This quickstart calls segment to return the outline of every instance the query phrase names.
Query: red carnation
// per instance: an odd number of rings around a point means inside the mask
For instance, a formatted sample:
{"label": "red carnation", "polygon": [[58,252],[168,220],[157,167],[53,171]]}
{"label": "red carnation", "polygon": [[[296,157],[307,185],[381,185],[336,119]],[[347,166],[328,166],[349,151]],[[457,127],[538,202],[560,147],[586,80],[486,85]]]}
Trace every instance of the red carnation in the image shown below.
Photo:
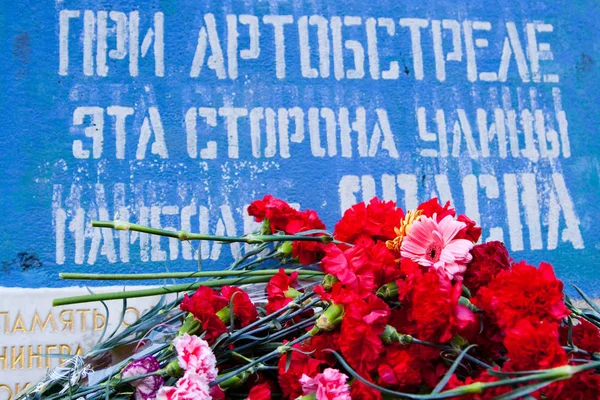
{"label": "red carnation", "polygon": [[475,243],[481,238],[482,228],[476,225],[475,221],[471,220],[470,218],[463,214],[462,214],[457,217],[457,221],[465,223],[467,225],[459,231],[455,237],[455,239],[466,239],[471,241]]}
{"label": "red carnation", "polygon": [[399,278],[402,274],[393,254],[387,248],[384,242],[375,242],[364,237],[352,247],[342,250],[339,246],[329,245],[325,251],[326,255],[321,262],[321,266],[324,271],[334,276],[348,288],[352,288],[362,296],[372,293],[384,284],[392,282]]}
{"label": "red carnation", "polygon": [[315,287],[314,292],[324,301],[329,302],[347,307],[361,300],[356,291],[348,288],[340,282],[336,282],[332,287],[330,291],[326,291],[323,286],[319,285]]}
{"label": "red carnation", "polygon": [[254,216],[257,222],[261,222],[265,219],[269,221],[271,232],[284,231],[288,221],[298,212],[290,206],[285,201],[275,198],[271,195],[267,195],[261,200],[256,200],[252,202],[248,208],[248,213],[250,216]]}
{"label": "red carnation", "polygon": [[350,394],[352,399],[369,400],[381,400],[382,398],[381,393],[377,390],[370,387],[358,380],[354,380],[351,385],[351,389]]}
{"label": "red carnation", "polygon": [[371,371],[377,367],[377,363],[379,356],[383,350],[383,344],[380,336],[383,332],[389,319],[390,311],[389,306],[381,299],[371,294],[365,299],[355,301],[345,307],[345,311],[341,327],[341,334],[338,341],[341,351],[344,357],[353,368],[360,374],[364,376],[368,375]]}
{"label": "red carnation", "polygon": [[312,357],[325,362],[332,368],[336,363],[336,359],[332,353],[323,351],[323,350],[328,349],[339,351],[339,345],[338,345],[340,334],[339,330],[337,331],[328,331],[320,332],[319,334],[312,337],[307,341],[302,344],[305,346],[306,351],[311,352]]}
{"label": "red carnation", "polygon": [[269,281],[266,288],[268,299],[267,297],[268,302],[266,308],[267,313],[270,314],[282,308],[292,301],[294,297],[290,295],[289,289],[295,287],[298,276],[298,272],[294,272],[289,276],[285,273],[282,267]]}
{"label": "red carnation", "polygon": [[296,214],[289,218],[284,230],[288,234],[294,234],[305,231],[311,230],[322,229],[324,230],[326,228],[324,224],[320,219],[316,211],[312,210],[307,210],[303,211],[297,211]]}
{"label": "red carnation", "polygon": [[561,394],[550,400],[559,399],[584,400],[600,399],[600,374],[596,373],[593,371],[586,371],[574,375],[571,379],[561,382],[563,385]]}
{"label": "red carnation", "polygon": [[567,357],[565,351],[561,346],[558,339],[558,328],[557,324],[547,322],[533,323],[529,320],[523,319],[506,332],[506,336],[504,340],[504,344],[507,350],[506,356],[508,360],[504,365],[504,371],[523,371],[545,369],[561,366],[567,364]]}
{"label": "red carnation", "polygon": [[270,384],[265,382],[254,386],[251,389],[246,400],[271,400],[271,389]]}
{"label": "red carnation", "polygon": [[[445,389],[448,390],[472,384],[477,382],[486,383],[499,381],[500,378],[489,374],[486,370],[482,370],[475,378],[467,377],[463,383],[456,375],[452,376]],[[469,395],[465,395],[460,397],[461,400],[488,400],[496,398],[511,391],[511,387],[507,385],[491,388],[486,390],[481,393]],[[493,369],[498,371],[498,366]]]}
{"label": "red carnation", "polygon": [[214,340],[227,330],[226,326],[216,313],[229,305],[229,301],[224,297],[220,295],[214,290],[201,285],[191,297],[185,294],[180,306],[180,310],[192,313],[195,319],[201,322],[203,331],[206,332],[204,339],[210,343],[214,342]]}
{"label": "red carnation", "polygon": [[[284,398],[291,399],[295,399],[303,394],[302,388],[299,381],[303,374],[310,376],[314,376],[321,372],[320,368],[323,362],[298,351],[289,351],[281,356],[278,363],[279,382]],[[292,346],[304,352],[304,349],[299,344]],[[287,357],[291,357],[291,361],[288,366]]]}
{"label": "red carnation", "polygon": [[[573,326],[572,331],[572,340],[575,346],[591,353],[594,352],[600,352],[600,329],[584,319],[579,319],[578,324]],[[567,346],[568,332],[568,326],[561,327],[560,332],[561,343]]]}
{"label": "red carnation", "polygon": [[213,400],[226,400],[225,392],[217,385],[210,388],[210,395],[212,399]]}
{"label": "red carnation", "polygon": [[487,285],[499,272],[511,269],[508,252],[503,243],[494,241],[483,244],[475,245],[471,251],[472,257],[472,261],[467,265],[467,269],[464,275],[464,279],[463,284],[470,290],[473,297],[481,287]]}
{"label": "red carnation", "polygon": [[433,217],[434,214],[436,214],[437,220],[439,222],[444,218],[449,215],[455,218],[456,212],[450,205],[449,201],[442,207],[437,198],[433,198],[421,204],[417,207],[417,210],[420,210],[422,214],[428,217]]}
{"label": "red carnation", "polygon": [[372,292],[375,288],[374,275],[369,261],[367,249],[362,244],[358,244],[353,247],[347,249],[343,251],[337,246],[331,245],[326,248],[326,255],[323,259],[321,265],[325,272],[334,276],[347,288],[353,290],[362,297]]}
{"label": "red carnation", "polygon": [[259,317],[255,306],[246,292],[239,288],[231,286],[223,286],[220,291],[229,303],[233,298],[233,313],[239,323],[239,327],[243,327],[248,325],[253,322]]}
{"label": "red carnation", "polygon": [[368,245],[367,250],[371,272],[373,273],[375,281],[375,287],[378,288],[388,283],[396,281],[402,274],[399,266],[396,260],[396,256],[387,248],[385,242],[377,241]]}
{"label": "red carnation", "polygon": [[[414,323],[415,336],[422,340],[438,343],[444,343],[451,339],[453,335],[475,321],[475,316],[468,308],[458,303],[462,289],[460,281],[453,285],[447,276],[438,274],[435,270],[431,270],[422,275],[420,279],[409,280],[407,292],[408,293],[407,316]],[[401,284],[405,286],[406,282],[399,280],[399,293]]]}
{"label": "red carnation", "polygon": [[396,236],[394,229],[404,217],[404,213],[402,209],[396,208],[396,204],[392,201],[384,202],[375,197],[367,205],[363,202],[357,204],[346,210],[343,216],[336,225],[334,231],[335,238],[343,242],[351,243],[355,243],[361,238],[365,237],[382,241],[394,239]]}
{"label": "red carnation", "polygon": [[[311,210],[307,210],[302,212],[298,212],[288,223],[285,230],[286,234],[294,234],[314,230],[324,230],[326,227],[320,219],[315,211]],[[320,260],[325,254],[325,244],[314,241],[293,241],[292,246],[292,257],[297,258],[300,263],[306,265],[314,263]],[[313,234],[310,236],[321,236],[324,234]]]}
{"label": "red carnation", "polygon": [[436,370],[435,361],[439,359],[439,350],[432,348],[417,345],[405,346],[398,344],[394,344],[386,347],[383,359],[378,368],[378,374],[382,383],[386,386],[400,389],[402,391],[417,389],[421,384],[425,383],[425,376]]}
{"label": "red carnation", "polygon": [[539,269],[522,262],[514,265],[510,271],[502,271],[485,287],[481,288],[474,299],[474,303],[492,318],[502,330],[513,328],[521,319],[530,319],[534,321],[544,321],[556,323],[570,314],[564,303],[562,290],[564,285],[556,278],[551,265],[546,263],[541,263]]}
{"label": "red carnation", "polygon": [[[270,195],[266,195],[263,199],[252,202],[248,209],[248,214],[255,217],[256,222],[268,220],[270,224],[270,229],[272,233],[281,232],[291,235],[311,230],[323,230],[326,228],[316,212],[312,210],[308,210],[300,212],[294,209],[282,200],[274,198]],[[292,241],[292,257],[297,258],[303,264],[311,264],[321,259],[324,255],[324,246],[321,242],[303,241]],[[323,234],[317,234],[311,236],[318,236]]]}

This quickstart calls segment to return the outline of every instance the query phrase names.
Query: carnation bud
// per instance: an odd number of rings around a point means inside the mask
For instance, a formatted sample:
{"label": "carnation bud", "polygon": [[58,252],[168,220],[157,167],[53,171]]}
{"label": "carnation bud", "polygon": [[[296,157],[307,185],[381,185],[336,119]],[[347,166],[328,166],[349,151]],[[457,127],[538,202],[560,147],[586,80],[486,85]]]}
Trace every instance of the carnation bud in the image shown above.
{"label": "carnation bud", "polygon": [[466,348],[469,344],[469,342],[463,337],[457,334],[455,334],[451,340],[451,344],[454,348],[459,350],[462,349]]}
{"label": "carnation bud", "polygon": [[412,343],[413,337],[409,335],[403,334],[399,334],[395,327],[390,325],[386,325],[384,332],[379,336],[385,344],[398,343],[402,345],[408,345]]}
{"label": "carnation bud", "polygon": [[185,333],[192,335],[199,331],[202,327],[202,326],[201,322],[194,317],[192,313],[188,313],[186,317],[182,326],[179,331],[179,336],[183,335]]}
{"label": "carnation bud", "polygon": [[292,242],[290,241],[286,241],[281,244],[278,249],[278,252],[284,256],[286,256],[288,257],[292,255],[293,249]]}
{"label": "carnation bud", "polygon": [[564,366],[553,368],[542,373],[548,377],[548,378],[557,380],[568,379],[572,377],[576,371],[575,367],[568,365],[564,365]]}
{"label": "carnation bud", "polygon": [[380,287],[376,292],[377,296],[385,300],[397,300],[398,298],[398,286],[396,282],[390,282]]}
{"label": "carnation bud", "polygon": [[230,322],[231,314],[231,310],[229,306],[227,306],[216,312],[217,317],[224,323],[227,324]]}
{"label": "carnation bud", "polygon": [[269,220],[265,218],[261,227],[260,232],[261,235],[268,235],[272,234],[270,223],[270,221]]}
{"label": "carnation bud", "polygon": [[463,296],[468,299],[469,299],[473,296],[472,295],[469,289],[463,284],[462,287],[462,296]]}
{"label": "carnation bud", "polygon": [[232,377],[227,379],[219,384],[219,386],[222,390],[226,390],[232,388],[236,388],[241,386],[245,383],[248,378],[262,367],[265,366],[262,364],[258,364],[243,371],[236,375]]}
{"label": "carnation bud", "polygon": [[323,313],[316,321],[316,326],[319,330],[326,331],[331,331],[335,329],[341,322],[343,318],[344,314],[344,308],[341,304],[332,303]]}
{"label": "carnation bud", "polygon": [[323,285],[324,290],[331,290],[335,283],[339,282],[339,280],[334,276],[330,274],[328,274],[324,277],[322,285]]}
{"label": "carnation bud", "polygon": [[302,293],[292,287],[288,287],[284,294],[285,298],[289,298],[294,299],[301,295]]}
{"label": "carnation bud", "polygon": [[185,371],[181,367],[179,364],[178,359],[175,359],[169,363],[165,369],[167,374],[172,377],[176,377],[177,378],[183,376]]}

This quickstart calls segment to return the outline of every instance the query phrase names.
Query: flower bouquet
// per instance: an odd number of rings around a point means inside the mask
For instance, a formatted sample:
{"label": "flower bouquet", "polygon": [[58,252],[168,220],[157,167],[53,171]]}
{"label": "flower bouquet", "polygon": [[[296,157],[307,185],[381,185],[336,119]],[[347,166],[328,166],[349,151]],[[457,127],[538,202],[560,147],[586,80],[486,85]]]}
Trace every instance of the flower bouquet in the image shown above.
{"label": "flower bouquet", "polygon": [[376,199],[349,208],[330,234],[314,210],[299,211],[269,195],[252,203],[247,212],[262,224],[260,232],[239,237],[225,237],[158,230],[125,222],[94,221],[96,227],[138,231],[185,240],[214,240],[227,243],[244,242],[250,249],[225,270],[127,275],[60,274],[63,279],[139,280],[144,279],[187,279],[185,283],[114,293],[95,294],[54,300],[56,305],[130,298],[160,294],[181,293],[174,302],[163,299],[131,326],[106,336],[87,355],[72,357],[19,397],[25,399],[137,399],[141,400],[268,399],[340,400],[353,399],[600,399],[600,309],[576,288],[584,300],[574,304],[563,292],[563,283],[556,278],[551,265],[543,263],[537,267],[512,260],[502,242],[479,243],[481,229],[470,219],[433,199],[406,213],[393,203]]}

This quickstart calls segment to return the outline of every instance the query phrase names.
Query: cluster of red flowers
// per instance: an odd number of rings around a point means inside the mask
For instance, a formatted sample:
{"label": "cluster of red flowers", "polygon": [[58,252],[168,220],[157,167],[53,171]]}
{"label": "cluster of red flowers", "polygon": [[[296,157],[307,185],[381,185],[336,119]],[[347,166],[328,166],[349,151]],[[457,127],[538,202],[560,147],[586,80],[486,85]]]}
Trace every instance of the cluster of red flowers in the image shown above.
{"label": "cluster of red flowers", "polygon": [[[597,326],[571,313],[564,303],[563,285],[549,264],[543,263],[538,267],[512,261],[502,242],[479,243],[482,230],[465,215],[457,215],[447,202],[444,206],[433,199],[406,213],[392,202],[375,199],[368,204],[360,203],[347,210],[334,229],[333,241],[291,241],[291,257],[305,265],[317,262],[326,277],[313,290],[312,297],[324,311],[310,309],[296,316],[289,324],[300,323],[318,313],[315,324],[302,327],[310,336],[279,357],[277,374],[258,372],[247,398],[253,400],[270,399],[273,392],[281,393],[284,399],[297,399],[315,391],[317,399],[383,399],[379,387],[406,393],[428,393],[440,382],[459,353],[471,344],[477,345],[445,384],[445,391],[477,382],[486,384],[522,371],[535,371],[570,365],[597,358],[594,353],[600,351],[600,331]],[[239,288],[224,286],[220,292],[202,287],[192,296],[183,298],[181,309],[192,314],[208,342],[213,344],[227,329],[228,321],[235,321],[236,328],[247,326],[258,318],[258,312],[247,294]],[[320,237],[325,235],[325,226],[314,211],[297,211],[285,202],[269,195],[252,203],[247,212],[263,223],[262,234],[306,234]],[[539,399],[600,398],[600,375],[591,369],[573,377],[536,388],[532,396]],[[282,268],[266,285],[267,299],[264,316],[276,313],[304,294],[297,273],[287,274]],[[463,398],[490,399],[508,392],[519,386],[500,385],[476,394],[468,394]]]}
{"label": "cluster of red flowers", "polygon": [[[526,264],[512,262],[504,245],[500,242],[478,243],[482,230],[464,214],[458,216],[448,203],[442,206],[435,198],[422,204],[411,214],[406,214],[392,202],[384,202],[375,198],[369,204],[361,203],[349,209],[335,227],[334,238],[341,243],[322,245],[311,255],[303,254],[303,259],[320,260],[321,269],[333,278],[315,290],[324,301],[344,307],[341,322],[298,346],[302,351],[282,356],[280,360],[279,382],[285,398],[294,399],[303,394],[298,380],[305,374],[312,376],[325,368],[339,365],[324,349],[336,350],[358,374],[377,385],[404,392],[419,392],[433,388],[448,369],[449,363],[439,348],[418,344],[405,345],[386,336],[389,329],[438,346],[465,346],[471,342],[480,345],[472,353],[504,372],[538,370],[567,365],[572,358],[588,357],[600,347],[600,331],[590,323],[572,317],[572,341],[581,349],[586,349],[588,354],[570,354],[562,347],[567,345],[566,322],[569,312],[564,304],[562,282],[557,279],[550,265],[543,263],[537,268]],[[448,247],[460,239],[471,242],[465,272],[452,275],[417,258],[404,256],[403,246],[392,241],[409,237],[417,220],[429,218],[441,225],[447,217],[457,224],[455,230],[440,228],[441,235],[453,234],[440,243]],[[305,214],[294,211],[282,201],[269,196],[253,204],[249,211],[260,220],[268,220],[272,231],[299,232],[290,230],[289,223]],[[600,397],[600,375],[586,371],[566,383],[555,383],[535,394],[550,399],[567,398],[574,387],[584,387],[589,399]],[[276,309],[292,300],[283,293],[296,282],[296,276],[287,277],[281,271],[269,284],[269,309]],[[478,381],[489,382],[499,379],[480,366],[474,365],[472,370],[453,377],[446,388],[455,387]],[[352,399],[381,399],[380,392],[354,379],[351,383]],[[491,398],[510,389],[502,387],[471,397],[475,399]],[[311,219],[322,225],[316,216]]]}
{"label": "cluster of red flowers", "polygon": [[[248,211],[249,215],[254,217],[257,222],[264,222],[271,233],[275,233],[282,232],[288,235],[292,235],[313,230],[324,230],[325,226],[318,216],[316,212],[312,210],[298,211],[293,208],[282,200],[274,198],[270,195],[266,195],[262,200],[255,201],[249,206]],[[305,264],[310,264],[316,262],[322,257],[324,250],[324,245],[318,242],[306,241],[294,241],[292,244],[292,257],[297,258],[300,263]]]}
{"label": "cluster of red flowers", "polygon": [[244,327],[257,320],[258,314],[256,307],[246,292],[239,288],[231,286],[223,286],[220,293],[208,287],[201,286],[191,297],[185,294],[180,306],[181,310],[188,312],[192,315],[194,319],[200,323],[195,329],[205,332],[204,338],[207,342],[212,343],[222,334],[228,332],[226,324],[230,324],[232,313],[237,327]]}

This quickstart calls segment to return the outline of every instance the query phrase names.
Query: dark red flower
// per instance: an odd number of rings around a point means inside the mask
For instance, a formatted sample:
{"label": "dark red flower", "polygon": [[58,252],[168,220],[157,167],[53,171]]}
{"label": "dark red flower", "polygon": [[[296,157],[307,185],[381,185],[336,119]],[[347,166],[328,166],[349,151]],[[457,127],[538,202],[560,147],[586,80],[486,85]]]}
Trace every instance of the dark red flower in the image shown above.
{"label": "dark red flower", "polygon": [[433,198],[421,204],[416,209],[419,210],[423,213],[421,214],[432,218],[435,213],[438,222],[444,218],[449,215],[455,218],[456,212],[451,206],[449,201],[442,207],[437,198]]}
{"label": "dark red flower", "polygon": [[214,386],[210,388],[210,393],[212,400],[226,400],[226,396],[224,391],[217,385]]}
{"label": "dark red flower", "polygon": [[567,364],[567,358],[566,353],[559,343],[558,330],[558,326],[556,323],[542,322],[533,322],[530,320],[522,319],[512,328],[507,331],[504,342],[507,352],[506,356],[508,360],[502,368],[506,371],[523,371],[545,369],[561,366]]}
{"label": "dark red flower", "polygon": [[210,343],[214,342],[214,340],[227,330],[226,326],[216,313],[229,305],[229,301],[224,297],[220,295],[214,290],[204,286],[200,286],[192,296],[185,294],[180,306],[181,311],[190,312],[202,325],[202,330],[206,332],[204,339]]}
{"label": "dark red flower", "polygon": [[539,269],[522,262],[513,265],[510,271],[501,271],[487,286],[480,289],[474,299],[475,305],[482,309],[501,329],[506,330],[512,328],[522,319],[530,319],[534,321],[544,321],[557,323],[570,313],[564,304],[562,290],[564,285],[555,276],[552,266],[546,263],[541,263]]}
{"label": "dark red flower", "polygon": [[396,235],[393,227],[397,227],[404,216],[403,209],[396,208],[396,204],[392,201],[382,201],[375,197],[367,205],[363,202],[357,204],[346,210],[343,216],[336,225],[334,231],[334,235],[337,240],[348,243],[355,243],[363,237],[367,237],[373,240],[380,240],[382,241],[394,239]]}
{"label": "dark red flower", "polygon": [[259,317],[255,306],[246,292],[239,288],[231,286],[222,286],[221,291],[222,295],[227,299],[228,305],[233,300],[233,309],[232,311],[238,323],[238,327],[244,327],[255,321]]}
{"label": "dark red flower", "polygon": [[510,262],[508,252],[503,243],[496,241],[492,241],[484,244],[475,245],[471,251],[472,261],[467,265],[467,269],[464,275],[463,283],[471,292],[474,297],[480,287],[485,286],[500,272],[510,269]]}
{"label": "dark red flower", "polygon": [[[455,333],[475,322],[475,316],[467,307],[459,304],[462,288],[460,282],[453,284],[445,274],[440,275],[433,269],[424,274],[418,279],[408,282],[408,289],[403,288],[404,299],[409,301],[403,303],[403,307],[407,307],[407,317],[414,325],[415,332],[411,332],[419,339],[439,343],[444,343],[451,339]],[[399,294],[400,292],[400,284],[406,285],[405,281],[399,280]]]}
{"label": "dark red flower", "polygon": [[282,308],[292,301],[294,297],[292,296],[288,296],[290,288],[294,289],[298,276],[298,272],[294,272],[288,276],[282,267],[269,281],[266,288],[268,299],[267,297],[268,302],[266,308],[267,313],[270,314]]}
{"label": "dark red flower", "polygon": [[494,360],[498,360],[505,353],[505,349],[502,343],[504,336],[503,332],[487,315],[480,313],[476,314],[476,322],[469,326],[468,330],[462,330],[459,334],[463,337],[470,343],[478,345],[476,352],[483,358],[489,359],[490,363]]}
{"label": "dark red flower", "polygon": [[284,231],[290,219],[296,215],[297,211],[290,206],[285,201],[275,198],[271,195],[267,195],[261,200],[256,200],[252,202],[248,208],[248,215],[255,217],[256,222],[261,222],[265,219],[269,221],[271,232]]}
{"label": "dark red flower", "polygon": [[390,310],[388,305],[382,300],[374,295],[371,294],[364,299],[355,301],[345,306],[345,311],[341,326],[341,334],[338,340],[339,346],[343,356],[352,367],[360,374],[364,376],[368,375],[371,371],[377,367],[377,363],[379,356],[383,350],[383,344],[380,336],[383,332],[389,320]]}
{"label": "dark red flower", "polygon": [[271,387],[269,383],[265,382],[257,385],[254,385],[250,391],[246,400],[271,400]]}
{"label": "dark red flower", "polygon": [[[600,352],[600,329],[583,319],[578,319],[579,323],[573,326],[572,335],[572,340],[575,346],[590,353],[595,352]],[[567,345],[568,335],[568,326],[564,325],[560,330],[560,335],[562,345]]]}

